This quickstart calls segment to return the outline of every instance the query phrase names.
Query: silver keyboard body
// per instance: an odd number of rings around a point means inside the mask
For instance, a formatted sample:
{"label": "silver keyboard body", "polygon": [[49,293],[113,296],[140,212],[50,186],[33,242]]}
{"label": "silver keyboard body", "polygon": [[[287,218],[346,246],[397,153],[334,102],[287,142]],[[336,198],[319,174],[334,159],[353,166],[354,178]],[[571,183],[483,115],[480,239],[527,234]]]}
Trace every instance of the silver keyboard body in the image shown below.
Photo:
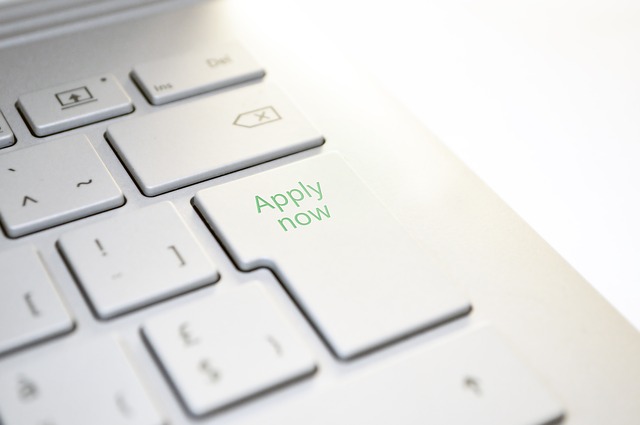
{"label": "silver keyboard body", "polygon": [[[323,41],[323,28],[311,28],[295,12],[295,6],[277,1],[215,1],[182,5],[163,3],[129,14],[116,14],[77,24],[77,28],[52,28],[46,37],[27,35],[32,41],[18,42],[0,49],[0,108],[15,134],[18,143],[0,150],[0,155],[76,133],[86,135],[127,199],[124,206],[15,239],[0,234],[0,251],[23,245],[36,246],[76,324],[71,333],[0,357],[0,370],[12,370],[56,352],[71,351],[80,344],[115,335],[120,339],[145,386],[170,424],[257,423],[274,408],[284,405],[293,412],[306,406],[300,402],[360,374],[370,373],[413,352],[432,346],[486,323],[495,328],[559,398],[566,412],[565,424],[637,424],[640,420],[640,336],[597,292],[503,202],[410,115]],[[197,192],[326,152],[339,152],[408,231],[434,256],[470,298],[474,310],[467,316],[403,340],[350,362],[337,361],[286,293],[274,273],[264,268],[241,273],[194,208],[191,201]],[[191,97],[162,106],[152,106],[129,76],[133,66],[204,46],[211,42],[240,41],[267,72],[265,79],[285,91],[327,140],[324,145],[153,197],[144,197],[104,136],[108,125],[191,102]],[[140,336],[140,326],[146,320],[252,280],[260,281],[314,356],[319,368],[313,377],[198,421],[188,416]],[[120,216],[162,201],[171,201],[220,273],[220,282],[110,320],[97,320],[55,245],[62,235],[108,218]],[[22,94],[107,72],[114,74],[136,107],[132,114],[41,138],[33,135],[14,104]],[[235,89],[228,88],[198,96],[204,98]],[[357,417],[342,417],[342,423],[360,423]]]}

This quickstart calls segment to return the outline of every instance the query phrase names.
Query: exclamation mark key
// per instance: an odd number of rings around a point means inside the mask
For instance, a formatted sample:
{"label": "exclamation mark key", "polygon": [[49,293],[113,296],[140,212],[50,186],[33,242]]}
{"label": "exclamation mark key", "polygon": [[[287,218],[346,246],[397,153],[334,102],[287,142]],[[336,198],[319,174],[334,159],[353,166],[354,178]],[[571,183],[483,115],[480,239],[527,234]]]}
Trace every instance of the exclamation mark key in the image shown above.
{"label": "exclamation mark key", "polygon": [[172,204],[165,202],[90,225],[63,235],[60,239],[58,245],[68,264],[84,289],[97,316],[102,319],[108,319],[196,288],[213,283],[218,280],[218,272],[193,236]]}

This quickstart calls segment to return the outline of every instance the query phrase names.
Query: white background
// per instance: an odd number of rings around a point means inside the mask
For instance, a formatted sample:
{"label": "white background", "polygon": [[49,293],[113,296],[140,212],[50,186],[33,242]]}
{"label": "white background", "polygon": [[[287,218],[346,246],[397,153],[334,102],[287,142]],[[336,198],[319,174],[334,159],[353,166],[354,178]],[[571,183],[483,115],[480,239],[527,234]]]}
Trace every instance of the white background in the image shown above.
{"label": "white background", "polygon": [[483,0],[374,1],[356,0],[302,0],[298,2],[312,20],[323,23],[326,34],[395,96],[465,162],[640,330],[640,0]]}

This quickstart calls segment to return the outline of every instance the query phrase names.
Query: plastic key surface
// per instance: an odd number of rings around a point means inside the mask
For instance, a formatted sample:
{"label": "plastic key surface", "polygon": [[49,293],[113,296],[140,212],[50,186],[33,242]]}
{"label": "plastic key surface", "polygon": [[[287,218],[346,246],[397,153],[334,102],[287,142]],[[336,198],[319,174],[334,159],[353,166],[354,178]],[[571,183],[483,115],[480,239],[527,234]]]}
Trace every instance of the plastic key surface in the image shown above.
{"label": "plastic key surface", "polygon": [[86,137],[82,135],[76,135],[50,141],[23,149],[0,155],[0,219],[6,233],[14,238],[120,206],[126,201],[121,191]]}
{"label": "plastic key surface", "polygon": [[265,72],[255,61],[244,48],[237,44],[219,45],[203,51],[195,51],[187,54],[145,63],[135,66],[131,75],[138,84],[149,101],[155,105],[159,105],[257,78],[264,76]]}
{"label": "plastic key surface", "polygon": [[0,111],[0,148],[6,147],[10,146],[15,143],[15,137],[12,131],[2,113]]}
{"label": "plastic key surface", "polygon": [[299,400],[295,410],[280,406],[260,417],[261,423],[285,425],[319,425],[344,423],[347,417],[350,423],[378,425],[383,424],[510,425],[556,425],[564,415],[563,406],[538,377],[493,329],[484,327],[442,342],[431,348],[425,348],[381,365],[371,373],[355,376],[347,382],[317,396]]}
{"label": "plastic key surface", "polygon": [[210,261],[171,203],[164,202],[143,209],[89,225],[63,235],[59,241],[59,247],[85,292],[98,316],[104,320],[164,299],[217,281],[219,277],[217,270]]}
{"label": "plastic key surface", "polygon": [[470,304],[443,273],[437,261],[422,250],[363,183],[336,153],[315,157],[198,192],[195,198],[195,204],[242,270],[264,267],[272,268],[339,358],[348,359],[416,332],[465,314],[470,310]]}
{"label": "plastic key surface", "polygon": [[108,128],[107,137],[145,195],[152,196],[300,151],[321,145],[324,139],[281,91],[268,84],[259,84],[245,87],[112,125]]}
{"label": "plastic key surface", "polygon": [[0,252],[0,354],[48,338],[71,331],[74,325],[73,321],[62,302],[50,279],[48,274],[35,249],[29,246],[24,246]]}
{"label": "plastic key surface", "polygon": [[29,425],[156,425],[165,424],[140,383],[121,347],[110,338],[104,337],[96,341],[74,345],[73,349],[51,353],[33,362],[23,362],[18,367],[0,369],[0,422],[4,424]]}
{"label": "plastic key surface", "polygon": [[38,136],[45,136],[133,112],[133,105],[130,99],[114,76],[110,74],[105,74],[26,94],[19,97],[17,105],[22,112],[32,131]]}
{"label": "plastic key surface", "polygon": [[249,283],[226,293],[214,294],[150,320],[143,326],[143,333],[177,391],[191,414],[199,416],[222,408],[275,387],[312,374],[315,370],[315,363],[301,340],[288,325],[258,283]]}

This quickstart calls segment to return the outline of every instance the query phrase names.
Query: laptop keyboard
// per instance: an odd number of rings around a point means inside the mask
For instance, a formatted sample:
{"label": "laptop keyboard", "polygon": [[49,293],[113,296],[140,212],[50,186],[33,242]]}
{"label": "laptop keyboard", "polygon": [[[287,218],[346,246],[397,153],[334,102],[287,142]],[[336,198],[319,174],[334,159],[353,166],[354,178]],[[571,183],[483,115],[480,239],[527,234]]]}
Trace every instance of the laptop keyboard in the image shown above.
{"label": "laptop keyboard", "polygon": [[[133,113],[134,103],[114,75],[105,74],[26,94],[16,104],[34,135],[47,136],[108,119],[105,138],[147,201],[146,206],[100,219],[100,213],[127,205],[125,196],[85,134],[59,135],[34,145],[0,153],[0,216],[3,230],[13,245],[0,252],[0,423],[8,425],[106,424],[152,425],[190,423],[190,417],[207,416],[268,392],[315,376],[320,368],[317,356],[259,281],[252,280],[220,294],[201,290],[226,279],[200,242],[204,237],[220,245],[240,272],[269,268],[336,360],[346,364],[398,341],[468,314],[472,304],[449,280],[434,257],[424,252],[338,153],[320,154],[218,184],[214,178],[322,145],[326,139],[284,93],[270,82],[262,81],[265,72],[240,45],[228,44],[207,55],[197,52],[132,67],[131,77],[152,106],[188,99],[141,115]],[[366,377],[332,389],[326,395],[303,402],[329,406],[351,393],[350,385],[383,388],[391,375],[428,399],[418,401],[389,393],[387,398],[396,402],[366,407],[356,402],[344,408],[353,418],[367,409],[363,424],[420,405],[420,416],[439,423],[544,424],[561,418],[564,410],[493,330],[483,329],[460,335],[438,347],[420,351]],[[3,367],[3,361],[33,350],[45,350],[54,341],[72,337],[78,326],[76,315],[62,297],[38,248],[20,238],[97,214],[85,224],[63,232],[54,240],[59,262],[63,261],[99,324],[137,313],[138,340],[153,358],[186,415],[169,418],[137,371],[136,359],[117,336],[99,332],[70,351],[53,350],[52,355]],[[211,186],[192,191],[192,207],[212,233],[196,232],[176,205],[157,196],[211,179]],[[158,313],[148,307],[200,291],[190,302]],[[16,143],[11,129],[0,114],[0,148]],[[324,407],[314,423],[341,423],[333,409]],[[273,423],[313,423],[272,410]],[[179,64],[194,64],[187,73]]]}

